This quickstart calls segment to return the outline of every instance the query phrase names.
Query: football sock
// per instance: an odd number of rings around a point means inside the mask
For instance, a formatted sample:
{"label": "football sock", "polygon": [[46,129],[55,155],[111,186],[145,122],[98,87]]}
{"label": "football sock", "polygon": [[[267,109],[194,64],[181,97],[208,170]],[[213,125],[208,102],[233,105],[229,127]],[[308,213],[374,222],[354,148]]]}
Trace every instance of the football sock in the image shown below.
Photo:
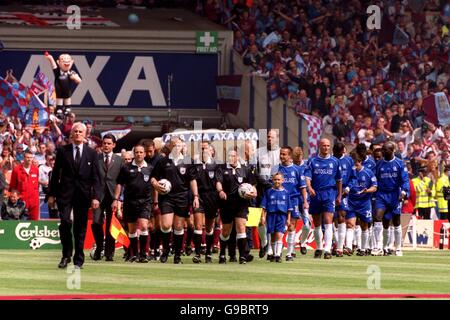
{"label": "football sock", "polygon": [[268,244],[268,240],[267,229],[265,225],[261,225],[259,226],[258,227],[258,232],[260,240],[260,244],[263,248],[264,247]]}
{"label": "football sock", "polygon": [[214,239],[214,233],[213,231],[210,233],[206,233],[206,255],[211,255],[211,251]]}
{"label": "football sock", "polygon": [[302,228],[301,242],[301,246],[304,247],[307,245],[307,241],[308,237],[311,227],[309,224],[304,224]]}
{"label": "football sock", "polygon": [[389,228],[385,229],[384,227],[383,230],[383,249],[387,249],[388,247],[389,242],[390,238],[389,240],[390,233]]}
{"label": "football sock", "polygon": [[225,256],[225,254],[229,238],[230,238],[230,236],[226,237],[224,237],[221,233],[219,237],[220,241],[220,256]]}
{"label": "football sock", "polygon": [[343,223],[338,224],[338,233],[337,250],[338,250],[342,251],[343,249],[345,239],[346,235],[346,226],[345,222]]}
{"label": "football sock", "polygon": [[395,249],[397,250],[401,250],[402,246],[402,229],[401,225],[399,226],[394,227],[395,245]]}
{"label": "football sock", "polygon": [[295,238],[295,231],[289,231],[288,233],[286,243],[287,241],[287,256],[292,256],[290,255],[294,252]]}
{"label": "football sock", "polygon": [[181,250],[183,242],[184,234],[184,229],[180,229],[182,230],[174,230],[173,234],[174,240],[174,246],[175,256],[180,256],[181,254]]}
{"label": "football sock", "polygon": [[350,249],[352,249],[354,234],[354,228],[347,228],[346,235],[346,244],[345,246]]}
{"label": "football sock", "polygon": [[361,241],[361,250],[366,250],[368,249],[369,241],[369,231],[367,230],[363,231],[362,230]]}
{"label": "football sock", "polygon": [[327,252],[331,252],[332,243],[333,229],[333,224],[325,224],[324,243],[324,250]]}
{"label": "football sock", "polygon": [[361,231],[362,231],[360,226],[358,225],[356,225],[354,231],[354,243],[356,244],[357,248],[361,249],[362,248],[361,241]]}
{"label": "football sock", "polygon": [[383,241],[382,237],[383,229],[382,222],[375,222],[374,225],[373,229],[374,239],[374,245],[375,249],[383,249],[382,246]]}
{"label": "football sock", "polygon": [[323,250],[323,236],[322,227],[320,226],[314,228],[314,234],[316,246],[317,251],[318,250]]}

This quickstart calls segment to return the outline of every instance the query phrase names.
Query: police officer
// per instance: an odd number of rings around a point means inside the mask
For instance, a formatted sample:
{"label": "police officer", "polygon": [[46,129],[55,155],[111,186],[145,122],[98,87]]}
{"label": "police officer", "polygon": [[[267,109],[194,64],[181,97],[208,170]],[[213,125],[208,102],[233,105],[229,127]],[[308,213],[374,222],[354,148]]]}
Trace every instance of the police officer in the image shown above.
{"label": "police officer", "polygon": [[246,235],[246,223],[248,214],[249,200],[256,198],[257,194],[256,188],[253,186],[253,190],[245,195],[245,199],[240,197],[238,193],[239,186],[243,183],[248,183],[254,186],[256,181],[254,176],[246,165],[242,165],[238,160],[237,148],[233,148],[227,152],[228,158],[227,164],[218,168],[217,173],[216,189],[221,200],[219,205],[221,218],[223,225],[220,237],[220,252],[219,263],[226,263],[225,251],[234,221],[236,228],[237,235],[236,235],[240,258],[239,259],[240,264],[244,264],[253,260],[253,256],[246,253],[247,242]]}
{"label": "police officer", "polygon": [[214,238],[214,224],[218,211],[218,197],[215,186],[216,182],[216,173],[218,166],[212,157],[212,146],[207,142],[202,142],[201,147],[201,162],[194,165],[196,166],[197,172],[197,182],[199,194],[199,207],[194,210],[194,222],[195,226],[194,235],[195,255],[193,258],[193,263],[200,263],[201,259],[200,252],[201,252],[202,230],[203,218],[205,218],[206,244],[205,263],[212,263],[211,250]]}
{"label": "police officer", "polygon": [[[113,209],[117,209],[119,198],[121,194],[122,188],[124,188],[123,212],[123,216],[128,225],[128,234],[130,241],[130,262],[138,261],[142,263],[148,263],[148,258],[146,252],[146,246],[148,238],[148,221],[151,216],[151,194],[152,190],[150,182],[150,178],[154,168],[144,160],[145,154],[144,145],[138,144],[134,148],[134,160],[130,163],[124,165],[121,170],[118,177],[112,205]],[[140,235],[138,240],[137,228],[140,227]]]}
{"label": "police officer", "polygon": [[[173,146],[171,151],[167,157],[161,159],[156,165],[152,174],[151,183],[158,194],[159,202],[161,213],[161,226],[163,247],[163,251],[159,261],[163,263],[167,262],[169,251],[170,234],[173,225],[174,231],[173,239],[175,253],[174,258],[174,264],[182,263],[181,258],[181,251],[183,240],[185,219],[189,217],[189,188],[191,189],[193,198],[193,207],[195,211],[199,206],[199,196],[197,188],[196,175],[196,170],[189,157],[184,157],[181,151],[183,146],[182,141],[176,137],[171,145]],[[157,182],[161,179],[166,179],[171,182],[172,188],[168,194],[162,194],[165,192],[164,187]]]}

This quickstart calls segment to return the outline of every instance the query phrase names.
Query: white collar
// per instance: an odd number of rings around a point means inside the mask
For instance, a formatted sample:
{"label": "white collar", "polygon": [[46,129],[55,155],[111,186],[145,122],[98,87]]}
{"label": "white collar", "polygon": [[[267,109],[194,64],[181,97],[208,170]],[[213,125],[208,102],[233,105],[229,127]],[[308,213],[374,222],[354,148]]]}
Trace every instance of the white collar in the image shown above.
{"label": "white collar", "polygon": [[237,164],[238,165],[234,168],[228,163],[227,164],[227,169],[235,169],[241,168],[241,164],[238,160]]}
{"label": "white collar", "polygon": [[184,160],[184,156],[181,152],[178,157],[179,158],[174,159],[176,158],[174,158],[172,153],[170,153],[168,157],[170,159],[175,163],[177,164],[178,163],[182,160]]}
{"label": "white collar", "polygon": [[148,167],[147,162],[144,160],[141,166],[138,166],[135,161],[133,158],[132,165],[139,167],[137,168]]}
{"label": "white collar", "polygon": [[317,155],[317,156],[322,159],[327,159],[331,158],[331,155],[329,154],[325,157],[320,156],[320,154]]}
{"label": "white collar", "polygon": [[105,157],[105,155],[108,155],[108,158],[111,159],[112,159],[113,153],[114,152],[106,153],[103,152],[103,156]]}

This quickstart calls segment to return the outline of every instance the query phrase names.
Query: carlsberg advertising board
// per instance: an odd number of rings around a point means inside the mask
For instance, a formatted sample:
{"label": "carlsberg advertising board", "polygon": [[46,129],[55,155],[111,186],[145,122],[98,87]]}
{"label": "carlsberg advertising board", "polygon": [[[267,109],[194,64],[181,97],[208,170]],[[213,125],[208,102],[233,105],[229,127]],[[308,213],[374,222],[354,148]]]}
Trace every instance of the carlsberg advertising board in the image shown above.
{"label": "carlsberg advertising board", "polygon": [[0,221],[0,249],[30,249],[34,250],[39,249],[60,249],[61,245],[58,226],[59,226],[59,222],[55,221]]}

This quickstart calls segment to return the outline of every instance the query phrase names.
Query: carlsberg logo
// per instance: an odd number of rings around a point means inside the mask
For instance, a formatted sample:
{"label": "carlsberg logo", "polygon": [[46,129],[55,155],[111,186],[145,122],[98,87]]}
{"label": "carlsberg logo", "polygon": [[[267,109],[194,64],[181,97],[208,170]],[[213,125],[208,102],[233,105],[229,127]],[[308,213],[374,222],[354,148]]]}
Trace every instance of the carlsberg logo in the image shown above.
{"label": "carlsberg logo", "polygon": [[41,230],[37,224],[33,228],[29,229],[31,223],[19,223],[16,228],[15,230],[15,234],[18,239],[22,241],[27,241],[33,238],[55,238],[59,239],[59,230],[55,229],[49,229],[48,226],[43,226]]}

